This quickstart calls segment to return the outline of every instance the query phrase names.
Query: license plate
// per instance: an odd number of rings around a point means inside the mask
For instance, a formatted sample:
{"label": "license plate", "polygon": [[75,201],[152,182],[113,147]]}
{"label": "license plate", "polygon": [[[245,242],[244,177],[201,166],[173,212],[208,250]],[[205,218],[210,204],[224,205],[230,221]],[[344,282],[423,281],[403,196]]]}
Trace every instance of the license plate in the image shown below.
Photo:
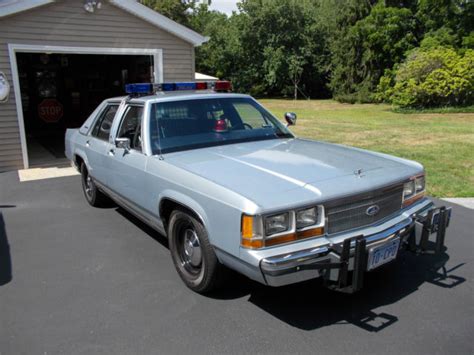
{"label": "license plate", "polygon": [[369,253],[367,270],[371,270],[376,268],[396,258],[399,249],[400,241],[400,237],[393,240],[380,246],[369,249]]}

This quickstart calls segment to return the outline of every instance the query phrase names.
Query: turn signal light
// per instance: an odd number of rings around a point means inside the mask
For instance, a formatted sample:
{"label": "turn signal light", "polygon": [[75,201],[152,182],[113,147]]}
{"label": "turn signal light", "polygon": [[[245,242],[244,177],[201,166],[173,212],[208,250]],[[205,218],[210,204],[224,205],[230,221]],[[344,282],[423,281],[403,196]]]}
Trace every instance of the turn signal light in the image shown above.
{"label": "turn signal light", "polygon": [[295,233],[292,233],[279,236],[265,239],[264,246],[272,246],[286,243],[299,240],[313,237],[320,236],[324,234],[324,228],[320,227],[321,228],[316,228],[310,229],[303,231],[299,231]]}
{"label": "turn signal light", "polygon": [[254,216],[244,215],[242,217],[242,238],[249,239],[251,239],[253,236],[253,228]]}
{"label": "turn signal light", "polygon": [[310,237],[323,235],[324,233],[324,228],[322,227],[317,227],[319,228],[315,228],[302,231],[298,231],[297,234],[298,239],[308,238]]}
{"label": "turn signal light", "polygon": [[255,249],[287,243],[303,239],[320,236],[324,235],[324,227],[318,227],[296,232],[284,234],[281,235],[263,238],[257,231],[256,221],[256,217],[243,214],[241,224],[241,246],[246,248]]}
{"label": "turn signal light", "polygon": [[262,248],[264,245],[262,240],[256,240],[246,239],[242,238],[241,246],[251,249],[255,249]]}
{"label": "turn signal light", "polygon": [[421,192],[414,196],[403,201],[403,207],[406,207],[411,205],[423,198],[425,196],[425,192]]}
{"label": "turn signal light", "polygon": [[254,249],[264,247],[262,238],[255,235],[255,226],[254,224],[255,216],[243,215],[241,223],[241,245],[244,247]]}

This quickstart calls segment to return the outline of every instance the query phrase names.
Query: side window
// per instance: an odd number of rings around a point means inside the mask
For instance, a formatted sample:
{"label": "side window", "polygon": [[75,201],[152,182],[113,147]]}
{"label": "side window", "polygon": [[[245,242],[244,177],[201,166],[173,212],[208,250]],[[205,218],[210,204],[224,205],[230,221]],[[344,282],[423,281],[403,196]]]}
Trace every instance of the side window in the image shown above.
{"label": "side window", "polygon": [[91,133],[91,135],[100,139],[104,140],[108,140],[113,121],[114,118],[119,106],[118,104],[113,104],[115,105],[110,105],[105,108],[96,122]]}
{"label": "side window", "polygon": [[143,112],[143,107],[135,106],[131,106],[127,108],[126,112],[123,117],[117,137],[122,138],[130,138],[130,148],[141,151],[142,147],[141,127]]}
{"label": "side window", "polygon": [[268,123],[265,117],[253,106],[247,103],[238,103],[233,104],[241,119],[243,124],[250,125],[253,129],[258,128],[267,127]]}

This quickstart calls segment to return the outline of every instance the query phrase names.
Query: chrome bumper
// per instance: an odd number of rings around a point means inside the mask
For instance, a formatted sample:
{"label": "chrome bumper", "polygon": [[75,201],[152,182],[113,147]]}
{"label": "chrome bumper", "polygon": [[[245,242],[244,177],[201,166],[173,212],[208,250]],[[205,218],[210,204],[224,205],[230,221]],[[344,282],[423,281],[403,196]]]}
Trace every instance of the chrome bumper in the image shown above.
{"label": "chrome bumper", "polygon": [[[432,203],[406,219],[379,233],[366,236],[358,236],[345,239],[342,243],[322,245],[317,247],[265,258],[260,261],[260,269],[267,285],[274,286],[281,286],[323,276],[334,288],[353,293],[362,287],[363,276],[367,268],[367,259],[368,249],[381,244],[386,243],[396,238],[400,238],[400,247],[404,246],[409,250],[417,252],[427,252],[428,237],[433,233],[437,233],[435,251],[440,252],[444,245],[445,232],[450,220],[451,210],[444,207],[436,208]],[[352,277],[348,276],[352,270]]]}

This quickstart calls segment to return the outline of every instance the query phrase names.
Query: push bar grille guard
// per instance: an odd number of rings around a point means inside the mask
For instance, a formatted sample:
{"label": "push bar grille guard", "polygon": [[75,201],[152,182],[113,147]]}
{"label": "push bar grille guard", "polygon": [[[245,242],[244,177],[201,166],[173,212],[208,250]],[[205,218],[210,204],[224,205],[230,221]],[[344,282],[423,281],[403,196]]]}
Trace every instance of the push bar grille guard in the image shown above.
{"label": "push bar grille guard", "polygon": [[[345,239],[341,246],[334,249],[339,256],[339,261],[335,262],[329,258],[325,258],[330,253],[329,249],[325,247],[319,248],[320,250],[318,261],[311,263],[303,263],[286,268],[271,271],[262,267],[263,273],[267,280],[269,276],[279,276],[307,270],[317,270],[324,278],[326,283],[329,288],[348,293],[356,292],[362,288],[364,275],[367,269],[368,253],[367,247],[370,246],[370,237],[361,236]],[[417,214],[413,215],[408,224],[400,228],[385,239],[391,239],[399,237],[401,241],[400,248],[404,247],[408,250],[417,254],[426,253],[441,253],[444,249],[446,229],[449,225],[451,216],[451,208],[443,207],[431,208],[426,214]],[[432,233],[436,233],[434,248],[429,248],[429,238]],[[417,239],[417,232],[421,229],[420,237]],[[267,263],[270,261],[266,259],[262,262]],[[351,272],[350,265],[354,265]],[[336,275],[335,279],[329,275]],[[334,274],[332,270],[338,270]]]}

